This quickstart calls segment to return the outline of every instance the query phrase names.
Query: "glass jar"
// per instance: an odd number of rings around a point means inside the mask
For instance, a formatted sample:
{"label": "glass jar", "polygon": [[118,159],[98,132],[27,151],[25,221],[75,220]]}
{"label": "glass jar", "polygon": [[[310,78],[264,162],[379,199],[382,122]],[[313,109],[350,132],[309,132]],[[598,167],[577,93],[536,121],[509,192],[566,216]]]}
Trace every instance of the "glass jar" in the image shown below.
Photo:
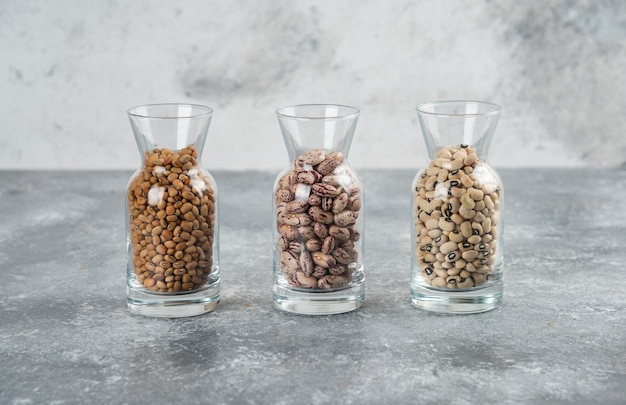
{"label": "glass jar", "polygon": [[197,315],[214,310],[220,300],[218,246],[217,186],[211,174],[202,167],[200,161],[213,110],[206,106],[183,104],[159,104],[139,106],[129,109],[128,114],[135,139],[142,158],[141,165],[131,178],[127,188],[126,221],[127,249],[127,300],[130,310],[141,315],[164,317],[179,317]]}
{"label": "glass jar", "polygon": [[503,190],[500,178],[486,159],[501,109],[499,105],[474,101],[445,101],[423,104],[417,107],[418,117],[430,160],[417,174],[413,182],[412,227],[412,264],[411,293],[412,305],[429,311],[447,313],[474,313],[492,310],[500,305],[503,292],[503,262],[504,252],[502,211],[503,205]]}
{"label": "glass jar", "polygon": [[278,175],[274,185],[273,238],[274,242],[273,301],[275,308],[289,312],[304,314],[331,314],[347,312],[361,307],[364,299],[363,242],[363,194],[361,184],[355,172],[348,164],[347,157],[359,114],[356,108],[337,105],[298,105],[281,108],[276,112],[291,164]]}

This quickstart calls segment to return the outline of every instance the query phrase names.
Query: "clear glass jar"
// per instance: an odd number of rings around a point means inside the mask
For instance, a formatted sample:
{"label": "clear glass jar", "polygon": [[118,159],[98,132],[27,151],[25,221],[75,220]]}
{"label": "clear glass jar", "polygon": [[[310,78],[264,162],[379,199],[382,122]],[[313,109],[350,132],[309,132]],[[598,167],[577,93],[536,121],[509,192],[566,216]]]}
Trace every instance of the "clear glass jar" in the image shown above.
{"label": "clear glass jar", "polygon": [[347,157],[359,114],[356,108],[337,105],[300,105],[281,108],[276,112],[291,163],[278,176],[274,185],[273,239],[274,243],[273,301],[276,308],[284,311],[303,314],[330,314],[348,312],[361,307],[364,299],[363,242],[363,194],[361,184],[355,172],[348,164]]}
{"label": "clear glass jar", "polygon": [[139,106],[129,109],[128,113],[134,136],[142,158],[141,165],[132,177],[127,187],[126,222],[127,248],[127,302],[131,311],[147,316],[178,317],[197,315],[214,310],[220,299],[219,249],[217,201],[217,187],[211,174],[202,167],[200,161],[213,110],[205,106],[181,104],[160,104]]}
{"label": "clear glass jar", "polygon": [[500,106],[490,103],[471,101],[445,101],[419,105],[417,109],[420,124],[430,160],[417,174],[412,185],[413,202],[411,299],[413,306],[434,312],[451,313],[474,313],[492,310],[501,304],[503,290],[503,268],[504,248],[502,215],[503,201],[503,189],[501,180],[487,160],[488,152],[501,110]]}

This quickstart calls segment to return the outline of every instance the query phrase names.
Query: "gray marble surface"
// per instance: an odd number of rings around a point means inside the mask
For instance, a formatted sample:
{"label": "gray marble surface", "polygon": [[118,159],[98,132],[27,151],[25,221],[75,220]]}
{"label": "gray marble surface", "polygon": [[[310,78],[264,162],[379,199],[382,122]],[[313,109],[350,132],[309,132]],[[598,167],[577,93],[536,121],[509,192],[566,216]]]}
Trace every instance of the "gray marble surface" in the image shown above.
{"label": "gray marble surface", "polygon": [[222,302],[214,313],[183,319],[153,319],[130,314],[125,305],[124,189],[131,172],[0,172],[0,273],[0,404],[148,403],[369,404],[396,403],[626,403],[626,252],[626,170],[500,170],[504,182],[506,255],[504,306],[480,315],[444,316],[417,311],[409,306],[410,214],[409,210],[411,171],[360,171],[366,195],[366,304],[358,311],[342,315],[311,317],[280,313],[271,306],[271,187],[276,172],[213,172],[220,187],[221,223]]}

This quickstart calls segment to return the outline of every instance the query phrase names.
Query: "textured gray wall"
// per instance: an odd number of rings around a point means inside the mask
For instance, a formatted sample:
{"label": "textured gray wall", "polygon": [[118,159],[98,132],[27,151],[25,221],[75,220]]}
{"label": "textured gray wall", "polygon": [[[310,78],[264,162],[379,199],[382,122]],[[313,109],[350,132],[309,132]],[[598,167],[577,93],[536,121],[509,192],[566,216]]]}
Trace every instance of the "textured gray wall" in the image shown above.
{"label": "textured gray wall", "polygon": [[331,102],[358,106],[362,112],[349,158],[355,168],[393,167],[416,168],[425,163],[426,155],[414,111],[417,103],[445,99],[479,99],[500,103],[504,108],[489,157],[496,166],[626,166],[626,110],[624,73],[626,66],[626,1],[373,1],[355,0],[333,1],[84,1],[80,0],[44,1],[3,0],[0,6],[0,168],[134,168],[139,162],[125,109],[138,104],[162,102],[191,102],[211,105],[216,111],[202,162],[210,169],[276,169],[287,165],[287,157],[273,110],[286,104]]}

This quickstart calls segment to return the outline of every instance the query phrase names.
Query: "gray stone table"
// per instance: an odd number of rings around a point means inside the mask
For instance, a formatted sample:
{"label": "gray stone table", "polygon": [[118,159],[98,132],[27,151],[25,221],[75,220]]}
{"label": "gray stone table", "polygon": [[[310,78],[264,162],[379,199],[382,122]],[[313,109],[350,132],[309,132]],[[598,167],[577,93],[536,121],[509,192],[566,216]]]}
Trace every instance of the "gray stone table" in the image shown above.
{"label": "gray stone table", "polygon": [[359,310],[348,314],[312,317],[274,311],[271,302],[271,190],[275,172],[214,172],[221,194],[221,229],[222,301],[215,312],[191,318],[173,319],[146,318],[128,313],[125,297],[124,191],[130,172],[0,172],[0,404],[151,403],[365,404],[426,403],[626,403],[626,170],[501,170],[505,193],[505,296],[503,306],[493,312],[460,316],[434,315],[411,308],[409,304],[410,220],[410,186],[413,175],[410,171],[360,171],[366,195],[366,304]]}

